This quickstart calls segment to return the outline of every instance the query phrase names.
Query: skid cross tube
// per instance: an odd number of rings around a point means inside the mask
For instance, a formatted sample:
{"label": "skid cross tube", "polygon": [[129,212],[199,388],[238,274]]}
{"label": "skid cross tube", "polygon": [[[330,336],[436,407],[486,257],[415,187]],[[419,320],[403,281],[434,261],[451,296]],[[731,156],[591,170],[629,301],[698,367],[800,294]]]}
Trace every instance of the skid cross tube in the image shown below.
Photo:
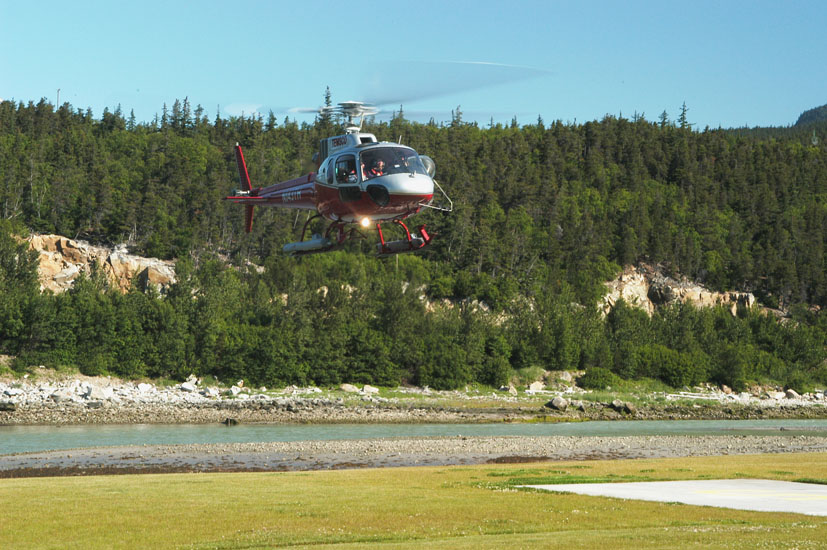
{"label": "skid cross tube", "polygon": [[377,229],[380,241],[378,245],[377,255],[384,256],[414,251],[423,248],[429,244],[431,240],[431,236],[425,231],[425,225],[420,226],[419,231],[421,236],[412,235],[407,225],[400,220],[393,220],[393,222],[401,226],[405,232],[405,239],[387,242],[384,237],[380,222],[376,224]]}
{"label": "skid cross tube", "polygon": [[320,218],[321,216],[320,214],[316,214],[308,218],[304,224],[301,235],[300,242],[305,240],[306,231],[311,221],[312,221],[317,218]]}

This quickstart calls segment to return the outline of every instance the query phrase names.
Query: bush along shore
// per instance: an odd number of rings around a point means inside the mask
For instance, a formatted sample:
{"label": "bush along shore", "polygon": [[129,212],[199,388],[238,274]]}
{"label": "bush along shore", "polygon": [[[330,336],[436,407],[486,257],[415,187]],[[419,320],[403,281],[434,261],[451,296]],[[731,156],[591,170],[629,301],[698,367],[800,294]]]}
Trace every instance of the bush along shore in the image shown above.
{"label": "bush along shore", "polygon": [[661,391],[637,392],[597,392],[581,389],[574,384],[549,386],[536,381],[520,392],[512,386],[498,389],[475,387],[451,391],[435,391],[428,388],[402,387],[381,389],[368,385],[343,384],[335,388],[297,387],[274,389],[245,387],[242,379],[230,386],[209,385],[193,376],[183,383],[166,385],[159,383],[122,381],[113,378],[73,376],[56,377],[45,375],[36,378],[0,379],[0,425],[79,424],[259,422],[265,423],[431,423],[565,421],[625,419],[696,419],[827,418],[827,396],[823,390],[801,395],[792,390],[783,391],[757,387],[750,392],[733,393],[728,387],[703,386],[672,393]]}

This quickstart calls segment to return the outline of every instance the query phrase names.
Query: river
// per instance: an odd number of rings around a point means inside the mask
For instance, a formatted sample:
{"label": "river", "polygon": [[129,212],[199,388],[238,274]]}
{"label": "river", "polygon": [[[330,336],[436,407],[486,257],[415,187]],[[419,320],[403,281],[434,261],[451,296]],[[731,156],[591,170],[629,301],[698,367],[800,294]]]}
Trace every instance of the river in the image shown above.
{"label": "river", "polygon": [[553,423],[432,424],[244,424],[230,427],[218,424],[169,425],[161,424],[110,425],[26,426],[0,426],[0,454],[5,454],[106,446],[174,444],[272,442],[342,440],[404,437],[464,436],[556,436],[605,437],[671,435],[806,435],[827,437],[827,419],[806,419],[802,420],[718,420],[600,421]]}

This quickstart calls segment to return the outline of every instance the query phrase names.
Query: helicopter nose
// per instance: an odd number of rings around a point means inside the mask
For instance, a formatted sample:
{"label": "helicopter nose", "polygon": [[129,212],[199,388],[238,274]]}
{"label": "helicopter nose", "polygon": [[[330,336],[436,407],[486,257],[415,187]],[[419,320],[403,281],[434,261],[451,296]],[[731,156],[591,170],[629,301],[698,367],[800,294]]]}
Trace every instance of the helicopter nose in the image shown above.
{"label": "helicopter nose", "polygon": [[395,204],[398,199],[407,200],[417,200],[421,197],[432,195],[434,187],[433,181],[429,176],[422,174],[409,174],[392,174],[373,179],[366,187],[365,191],[374,203],[381,207],[388,205],[392,200]]}

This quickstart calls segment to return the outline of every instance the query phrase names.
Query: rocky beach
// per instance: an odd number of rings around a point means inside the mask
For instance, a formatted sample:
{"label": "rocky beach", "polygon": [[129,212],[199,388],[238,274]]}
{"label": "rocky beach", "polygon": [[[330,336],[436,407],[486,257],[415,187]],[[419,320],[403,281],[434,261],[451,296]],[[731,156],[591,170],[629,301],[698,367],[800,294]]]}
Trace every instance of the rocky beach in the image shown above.
{"label": "rocky beach", "polygon": [[569,384],[551,388],[536,382],[519,393],[512,387],[496,391],[473,389],[462,391],[433,391],[427,388],[403,387],[383,390],[367,385],[343,384],[337,388],[294,387],[274,389],[244,387],[243,380],[227,387],[205,385],[196,377],[171,385],[126,381],[105,377],[61,376],[45,370],[38,378],[0,379],[0,425],[129,424],[181,424],[229,422],[258,423],[442,423],[607,420],[618,419],[710,419],[827,418],[827,397],[823,391],[800,395],[791,390],[758,389],[751,392],[734,393],[727,388],[700,387],[679,392],[632,396],[596,394]]}

